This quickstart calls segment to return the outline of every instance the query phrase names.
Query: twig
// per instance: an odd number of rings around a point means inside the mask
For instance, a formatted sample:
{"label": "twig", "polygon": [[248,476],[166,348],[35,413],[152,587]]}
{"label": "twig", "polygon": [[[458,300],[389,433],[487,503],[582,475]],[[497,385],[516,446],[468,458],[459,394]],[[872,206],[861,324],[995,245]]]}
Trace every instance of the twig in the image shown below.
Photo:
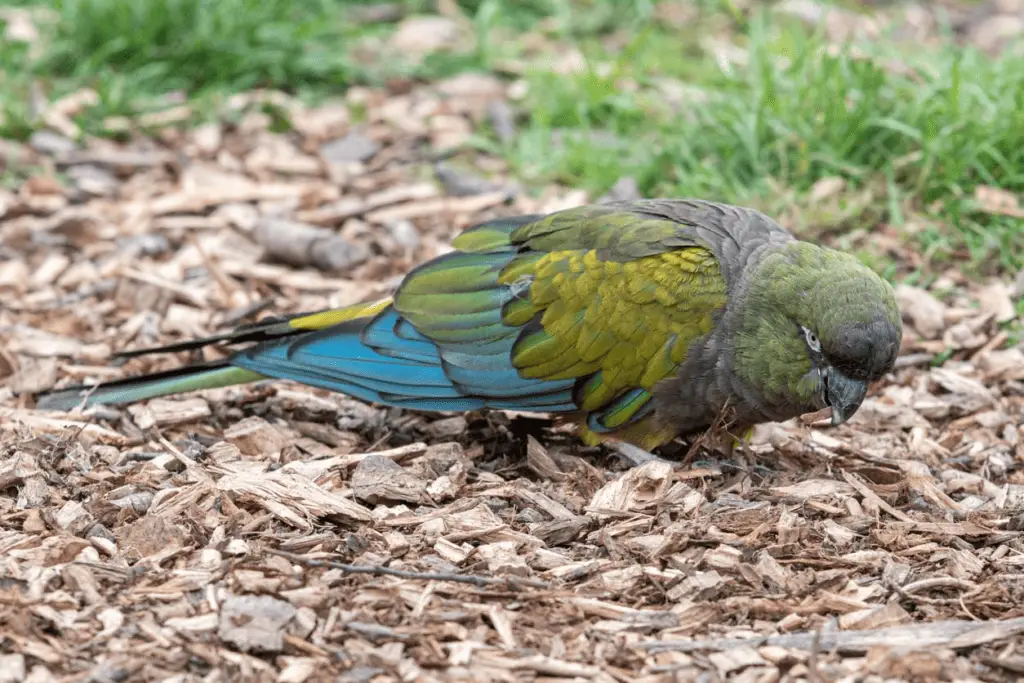
{"label": "twig", "polygon": [[997,667],[1018,674],[1024,674],[1024,658],[1019,657],[1001,658],[987,656],[980,658],[981,663],[987,666],[995,668]]}
{"label": "twig", "polygon": [[938,645],[952,649],[967,648],[1024,633],[1024,617],[1007,620],[978,622],[962,620],[948,620],[874,629],[827,632],[818,631],[749,638],[734,638],[699,640],[654,640],[638,643],[634,647],[650,652],[689,652],[705,650],[721,651],[742,647],[758,647],[768,645],[792,649],[812,650],[817,642],[821,652],[862,653],[875,646],[883,646],[895,649],[917,650]]}
{"label": "twig", "polygon": [[189,243],[198,253],[207,271],[218,285],[224,295],[225,300],[229,305],[233,303],[232,295],[236,292],[242,291],[248,301],[249,298],[239,285],[230,279],[223,271],[215,259],[208,254],[196,237],[194,233],[189,233],[188,238]]}
{"label": "twig", "polygon": [[[890,582],[886,584],[905,600],[916,603],[938,605],[958,604],[968,616],[976,622],[982,622],[966,606],[964,599],[981,593],[982,588],[971,582],[949,577],[933,577],[924,579],[902,586]],[[948,588],[970,589],[954,598],[933,598],[914,594],[918,592],[935,588]]]}
{"label": "twig", "polygon": [[964,595],[962,594],[958,596],[958,601],[961,608],[964,613],[973,620],[981,623],[982,619],[978,617],[967,607],[965,602]]}
{"label": "twig", "polygon": [[883,500],[858,478],[854,475],[844,470],[842,473],[845,480],[859,492],[866,500],[870,500],[880,508],[902,522],[915,523],[916,520],[899,510],[893,507]]}
{"label": "twig", "polygon": [[811,645],[807,666],[808,670],[808,678],[814,683],[822,683],[822,680],[819,669],[819,655],[821,651],[821,638],[822,632],[820,628],[814,631],[813,638]]}
{"label": "twig", "polygon": [[[687,449],[678,466],[686,468],[690,466],[702,447],[710,448],[717,445],[728,445],[728,451],[731,456],[737,442],[743,442],[730,432],[735,419],[735,411],[727,399],[709,427],[695,436],[688,444]],[[732,442],[724,441],[723,437],[730,438]]]}
{"label": "twig", "polygon": [[371,255],[367,248],[361,244],[351,242],[341,237],[333,231],[308,224],[269,217],[265,217],[257,224],[252,232],[252,236],[265,250],[267,254],[280,261],[291,265],[306,267],[311,266],[319,270],[331,272],[341,271],[363,262]]}
{"label": "twig", "polygon": [[956,588],[967,589],[972,592],[978,586],[971,582],[951,577],[930,577],[913,582],[902,586],[902,592],[908,595],[919,591],[928,590],[935,588]]}
{"label": "twig", "polygon": [[927,353],[916,353],[901,356],[896,359],[894,367],[897,369],[926,365],[930,364],[935,358],[935,354]]}
{"label": "twig", "polygon": [[433,581],[442,581],[471,584],[482,587],[499,585],[515,591],[522,587],[549,589],[551,587],[546,583],[529,579],[520,579],[489,577],[469,574],[458,574],[443,572],[419,572],[393,569],[376,565],[358,565],[342,563],[336,561],[315,559],[275,549],[266,549],[268,553],[280,556],[290,561],[310,567],[337,569],[347,573],[360,574],[370,574],[378,576],[393,576],[402,578]]}

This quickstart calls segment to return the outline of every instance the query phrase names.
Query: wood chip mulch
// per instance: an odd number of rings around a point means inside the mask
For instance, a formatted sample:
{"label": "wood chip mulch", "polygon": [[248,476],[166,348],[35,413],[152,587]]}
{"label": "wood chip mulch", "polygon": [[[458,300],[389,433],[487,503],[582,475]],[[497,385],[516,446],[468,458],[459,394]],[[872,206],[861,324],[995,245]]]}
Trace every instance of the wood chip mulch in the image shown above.
{"label": "wood chip mulch", "polygon": [[[308,109],[277,93],[254,93],[231,102],[235,123],[128,133],[128,141],[76,144],[57,132],[37,133],[27,145],[3,142],[8,175],[20,178],[0,202],[0,681],[524,681],[761,681],[1010,680],[1024,671],[1024,351],[1005,347],[1017,293],[1009,280],[970,285],[951,272],[928,291],[902,286],[908,333],[898,369],[875,390],[852,422],[838,429],[798,421],[759,427],[750,446],[730,457],[701,453],[684,467],[655,461],[630,469],[614,450],[582,448],[568,430],[536,417],[504,413],[428,416],[389,410],[285,382],[224,389],[81,415],[36,412],[22,394],[56,385],[164,368],[189,360],[184,353],[108,365],[111,352],[207,334],[267,315],[344,304],[387,294],[409,266],[443,252],[458,230],[494,215],[551,210],[597,199],[555,187],[538,199],[519,192],[502,161],[464,148],[481,122],[507,113],[504,84],[484,76],[462,76],[396,93],[354,89],[345,101]],[[75,101],[54,104],[53,122],[73,115]],[[281,134],[270,111],[285,112],[295,129]]]}

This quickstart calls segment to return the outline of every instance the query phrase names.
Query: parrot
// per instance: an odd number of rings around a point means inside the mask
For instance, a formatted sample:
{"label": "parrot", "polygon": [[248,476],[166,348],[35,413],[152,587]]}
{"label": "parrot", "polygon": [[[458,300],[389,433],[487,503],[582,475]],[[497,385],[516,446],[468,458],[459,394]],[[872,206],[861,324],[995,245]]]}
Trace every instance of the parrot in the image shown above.
{"label": "parrot", "polygon": [[767,215],[750,208],[701,199],[641,199],[585,205],[553,212],[497,218],[469,226],[451,241],[451,250],[409,270],[389,298],[331,309],[266,319],[216,335],[163,346],[121,352],[122,357],[190,350],[220,344],[231,352],[225,358],[94,385],[53,390],[36,396],[36,409],[67,411],[96,404],[125,404],[168,395],[272,379],[289,380],[377,404],[426,412],[501,410],[551,414],[576,424],[578,437],[587,445],[621,441],[649,452],[673,440],[706,433],[724,414],[738,431],[831,408],[831,425],[840,426],[857,412],[871,384],[893,370],[902,340],[901,317],[892,285],[852,255],[796,238]]}

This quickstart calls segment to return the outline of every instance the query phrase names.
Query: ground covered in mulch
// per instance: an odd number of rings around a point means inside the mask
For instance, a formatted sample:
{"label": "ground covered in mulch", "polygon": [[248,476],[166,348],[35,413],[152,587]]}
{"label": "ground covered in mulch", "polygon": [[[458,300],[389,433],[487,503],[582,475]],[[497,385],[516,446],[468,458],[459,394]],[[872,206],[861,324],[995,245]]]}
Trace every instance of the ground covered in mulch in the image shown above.
{"label": "ground covered in mulch", "polygon": [[[600,198],[557,187],[538,198],[521,193],[499,159],[479,154],[445,158],[483,121],[509,124],[506,85],[488,76],[466,75],[396,93],[354,88],[343,101],[310,109],[279,93],[251,93],[230,102],[232,123],[78,145],[56,131],[37,133],[27,145],[3,142],[3,157],[19,181],[0,193],[0,634],[0,681],[366,681],[959,680],[1005,680],[1024,672],[1024,543],[1024,350],[1007,345],[1020,293],[1011,278],[970,284],[954,271],[941,276],[929,290],[899,287],[907,325],[901,361],[849,424],[838,429],[799,421],[759,427],[750,446],[728,457],[700,451],[681,463],[653,462],[633,468],[613,450],[582,448],[569,430],[540,417],[505,413],[428,416],[388,410],[285,382],[224,389],[127,407],[68,414],[34,412],[29,394],[55,385],[172,367],[190,359],[184,354],[139,358],[111,367],[111,352],[203,335],[272,314],[309,310],[387,295],[410,265],[444,252],[456,232],[490,216],[560,209]],[[89,99],[87,93],[52,104],[54,130]],[[274,133],[285,114],[293,130]]]}

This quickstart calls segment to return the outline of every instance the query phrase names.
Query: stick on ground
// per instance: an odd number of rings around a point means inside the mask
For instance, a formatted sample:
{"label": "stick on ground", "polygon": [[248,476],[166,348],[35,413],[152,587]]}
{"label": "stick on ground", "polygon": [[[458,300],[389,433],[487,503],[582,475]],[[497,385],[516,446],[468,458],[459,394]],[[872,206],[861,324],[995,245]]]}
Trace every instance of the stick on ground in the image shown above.
{"label": "stick on ground", "polygon": [[524,587],[550,589],[549,585],[540,581],[525,579],[504,578],[442,572],[419,572],[393,569],[376,565],[358,565],[342,563],[334,561],[309,558],[279,550],[267,549],[268,553],[280,556],[290,561],[310,567],[317,567],[337,569],[347,573],[357,573],[384,576],[392,576],[409,579],[466,583],[481,587],[500,586],[516,591]]}

